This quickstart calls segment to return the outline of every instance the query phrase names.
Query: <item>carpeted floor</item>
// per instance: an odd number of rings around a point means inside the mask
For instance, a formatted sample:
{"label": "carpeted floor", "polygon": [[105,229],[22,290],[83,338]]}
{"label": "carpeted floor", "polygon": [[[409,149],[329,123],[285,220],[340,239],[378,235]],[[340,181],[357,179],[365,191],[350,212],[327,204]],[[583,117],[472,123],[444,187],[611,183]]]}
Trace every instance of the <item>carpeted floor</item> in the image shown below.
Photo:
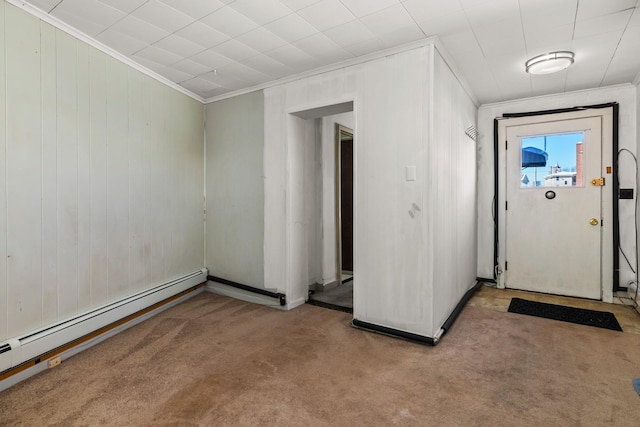
{"label": "carpeted floor", "polygon": [[308,305],[284,312],[207,293],[203,293],[66,361],[62,364],[0,393],[0,426],[26,425],[211,426],[247,425],[304,426],[329,425],[369,426],[386,425],[452,426],[637,426],[640,421],[640,398],[631,385],[632,378],[640,376],[640,336],[469,306],[464,309],[454,326],[437,347],[424,346],[350,328],[351,315]]}

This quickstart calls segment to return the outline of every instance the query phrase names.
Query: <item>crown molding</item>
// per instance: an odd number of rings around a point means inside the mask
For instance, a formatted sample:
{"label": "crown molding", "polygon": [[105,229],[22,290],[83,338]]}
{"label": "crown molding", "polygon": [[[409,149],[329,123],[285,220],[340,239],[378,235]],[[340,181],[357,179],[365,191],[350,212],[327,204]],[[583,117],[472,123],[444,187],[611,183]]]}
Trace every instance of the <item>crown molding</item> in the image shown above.
{"label": "crown molding", "polygon": [[17,0],[5,0],[5,2],[10,4],[51,25],[62,31],[116,59],[171,88],[176,90],[202,103],[206,102],[204,98],[171,81],[165,77],[137,63],[128,57],[120,53],[85,34],[55,17],[30,4]]}

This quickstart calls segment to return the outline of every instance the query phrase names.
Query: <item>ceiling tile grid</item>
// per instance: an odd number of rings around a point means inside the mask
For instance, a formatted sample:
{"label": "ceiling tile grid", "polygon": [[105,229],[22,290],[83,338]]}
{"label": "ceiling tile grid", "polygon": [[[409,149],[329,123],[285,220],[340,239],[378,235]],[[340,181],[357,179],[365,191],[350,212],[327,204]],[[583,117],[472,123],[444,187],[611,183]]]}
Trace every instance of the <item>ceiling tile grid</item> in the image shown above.
{"label": "ceiling tile grid", "polygon": [[[640,0],[274,0],[27,0],[29,4],[52,16],[145,67],[205,99],[265,84],[272,81],[432,36],[438,36],[480,103],[484,103],[606,85],[632,82],[640,71]],[[575,64],[567,70],[553,75],[531,76],[525,73],[524,63],[528,58],[550,51],[568,49],[575,51]]]}

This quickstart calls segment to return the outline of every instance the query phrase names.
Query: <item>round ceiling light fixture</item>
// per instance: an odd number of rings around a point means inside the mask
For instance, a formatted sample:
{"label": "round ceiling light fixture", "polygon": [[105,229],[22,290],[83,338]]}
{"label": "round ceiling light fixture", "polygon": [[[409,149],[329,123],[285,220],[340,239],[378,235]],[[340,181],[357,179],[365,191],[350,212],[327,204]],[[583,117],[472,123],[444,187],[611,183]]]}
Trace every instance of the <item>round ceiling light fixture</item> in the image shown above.
{"label": "round ceiling light fixture", "polygon": [[548,74],[564,70],[570,66],[574,61],[574,53],[569,51],[556,51],[534,57],[525,62],[526,73],[535,74]]}

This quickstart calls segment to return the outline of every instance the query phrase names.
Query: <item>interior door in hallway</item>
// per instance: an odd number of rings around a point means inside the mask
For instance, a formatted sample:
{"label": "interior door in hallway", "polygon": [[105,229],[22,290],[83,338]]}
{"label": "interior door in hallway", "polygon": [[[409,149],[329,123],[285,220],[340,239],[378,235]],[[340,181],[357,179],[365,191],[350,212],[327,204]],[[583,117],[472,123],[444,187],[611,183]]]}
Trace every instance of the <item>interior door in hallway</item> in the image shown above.
{"label": "interior door in hallway", "polygon": [[353,134],[343,129],[340,134],[340,191],[341,245],[341,270],[346,271],[353,272]]}
{"label": "interior door in hallway", "polygon": [[506,184],[505,223],[506,229],[505,286],[509,288],[594,299],[601,299],[602,281],[602,194],[604,182],[602,159],[602,125],[600,116],[511,126],[506,127]]}

